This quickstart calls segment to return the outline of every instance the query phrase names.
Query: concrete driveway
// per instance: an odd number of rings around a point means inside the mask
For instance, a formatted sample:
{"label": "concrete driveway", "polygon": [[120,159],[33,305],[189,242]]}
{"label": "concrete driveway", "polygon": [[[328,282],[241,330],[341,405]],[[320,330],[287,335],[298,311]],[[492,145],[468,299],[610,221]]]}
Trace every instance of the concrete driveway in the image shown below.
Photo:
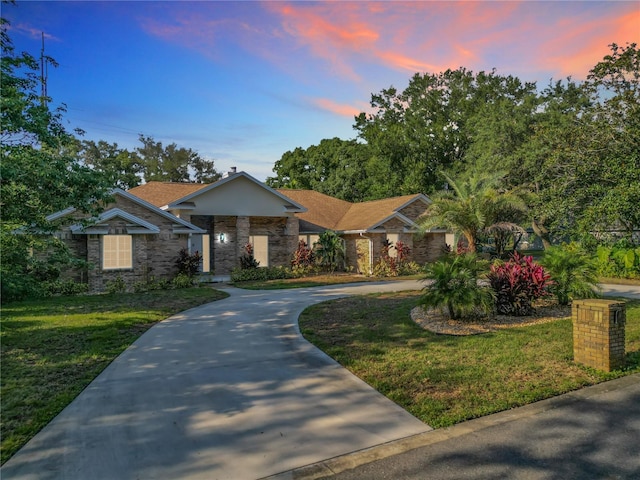
{"label": "concrete driveway", "polygon": [[2,479],[122,479],[256,479],[429,430],[430,428],[355,377],[300,337],[296,319],[305,306],[346,295],[419,288],[417,281],[392,283],[275,291],[250,291],[228,288],[229,298],[183,312],[151,328],[96,378],[60,415],[56,418],[1,468]]}

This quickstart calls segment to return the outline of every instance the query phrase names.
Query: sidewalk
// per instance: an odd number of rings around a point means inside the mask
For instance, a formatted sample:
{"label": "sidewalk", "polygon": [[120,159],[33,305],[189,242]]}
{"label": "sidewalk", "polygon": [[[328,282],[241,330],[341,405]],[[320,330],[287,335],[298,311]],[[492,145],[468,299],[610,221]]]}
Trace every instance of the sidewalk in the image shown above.
{"label": "sidewalk", "polygon": [[561,479],[640,479],[640,375],[632,375],[518,408],[462,423],[452,427],[431,431],[270,477],[269,480],[307,480],[325,478],[336,480],[359,480],[400,479],[404,480],[491,479],[503,478],[524,480]]}

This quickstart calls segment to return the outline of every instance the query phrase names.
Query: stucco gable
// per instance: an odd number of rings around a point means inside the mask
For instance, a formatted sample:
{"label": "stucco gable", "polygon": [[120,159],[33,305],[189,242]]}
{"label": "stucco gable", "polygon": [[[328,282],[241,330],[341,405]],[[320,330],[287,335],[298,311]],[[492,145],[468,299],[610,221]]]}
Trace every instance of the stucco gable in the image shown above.
{"label": "stucco gable", "polygon": [[166,208],[170,210],[188,209],[191,215],[249,216],[276,217],[286,216],[307,211],[305,207],[254,178],[245,172],[236,172],[216,182],[169,203]]}

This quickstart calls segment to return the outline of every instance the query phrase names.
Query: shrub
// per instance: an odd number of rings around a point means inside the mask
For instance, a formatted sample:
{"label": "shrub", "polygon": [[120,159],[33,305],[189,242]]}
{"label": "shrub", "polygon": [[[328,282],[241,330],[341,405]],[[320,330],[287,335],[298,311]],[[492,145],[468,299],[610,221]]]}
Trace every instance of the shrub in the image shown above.
{"label": "shrub", "polygon": [[549,284],[550,277],[539,264],[533,261],[533,256],[522,256],[515,252],[510,260],[506,262],[498,261],[492,265],[488,278],[496,296],[496,309],[499,314],[516,315],[529,315],[533,312],[532,301],[548,294],[547,288]]}
{"label": "shrub", "polygon": [[264,267],[260,268],[246,269],[238,268],[232,269],[231,278],[231,282],[258,281],[263,281],[272,280],[293,278],[294,276],[290,269],[283,267]]}
{"label": "shrub", "polygon": [[119,274],[115,279],[110,281],[106,283],[105,287],[105,291],[109,294],[114,294],[123,293],[127,291],[127,286],[125,282]]}
{"label": "shrub", "polygon": [[597,261],[597,273],[602,276],[620,278],[640,278],[640,247],[635,248],[622,246],[606,247],[608,246],[599,246],[596,251]]}
{"label": "shrub", "polygon": [[416,262],[410,261],[412,262],[403,262],[398,268],[398,274],[402,276],[409,275],[414,275],[419,274],[424,272],[424,267]]}
{"label": "shrub", "polygon": [[293,257],[291,260],[291,268],[294,270],[304,271],[308,269],[310,270],[313,268],[315,259],[312,251],[304,240],[300,240],[298,243],[298,247],[294,253],[293,251]]}
{"label": "shrub", "polygon": [[345,263],[345,248],[343,240],[339,237],[337,233],[333,231],[327,230],[320,235],[317,243],[316,244],[316,260],[320,267],[331,273],[338,269],[344,269]]}
{"label": "shrub", "polygon": [[440,308],[447,312],[452,319],[473,318],[489,313],[493,305],[493,293],[491,289],[478,283],[479,279],[483,277],[487,270],[487,262],[478,258],[474,253],[466,253],[462,255],[452,254],[444,255],[441,259],[425,266],[425,280],[432,282],[424,288],[419,303],[429,307]]}
{"label": "shrub", "polygon": [[398,267],[397,263],[396,258],[390,256],[389,252],[391,245],[389,241],[385,239],[383,243],[382,250],[380,258],[373,268],[373,275],[377,277],[390,277],[398,275]]}
{"label": "shrub", "polygon": [[192,278],[197,275],[200,269],[200,263],[202,260],[201,254],[197,251],[192,254],[191,255],[185,247],[179,251],[178,258],[176,261],[176,265],[178,268],[178,275],[183,275]]}
{"label": "shrub", "polygon": [[239,258],[240,262],[240,268],[244,270],[251,269],[257,269],[260,263],[255,259],[254,255],[253,246],[251,243],[247,243],[244,247],[245,253]]}
{"label": "shrub", "polygon": [[188,288],[192,287],[194,284],[194,278],[191,276],[181,273],[180,273],[171,281],[172,287],[177,289]]}
{"label": "shrub", "polygon": [[56,281],[44,282],[42,285],[46,296],[55,296],[59,295],[64,296],[83,294],[88,292],[89,286],[87,283],[82,283],[71,280],[61,281],[63,280],[54,280]]}
{"label": "shrub", "polygon": [[567,305],[570,300],[597,296],[596,290],[598,281],[596,265],[590,256],[575,242],[567,245],[555,246],[547,249],[541,262],[551,277],[552,282],[548,290],[555,295],[560,305]]}
{"label": "shrub", "polygon": [[[407,261],[412,250],[404,242],[398,241],[395,246],[391,246],[389,241],[385,240],[380,258],[373,268],[373,275],[377,277],[394,277],[400,275],[408,275],[422,272],[421,267],[414,262]],[[392,257],[389,253],[391,247],[395,249],[397,253],[396,257]]]}

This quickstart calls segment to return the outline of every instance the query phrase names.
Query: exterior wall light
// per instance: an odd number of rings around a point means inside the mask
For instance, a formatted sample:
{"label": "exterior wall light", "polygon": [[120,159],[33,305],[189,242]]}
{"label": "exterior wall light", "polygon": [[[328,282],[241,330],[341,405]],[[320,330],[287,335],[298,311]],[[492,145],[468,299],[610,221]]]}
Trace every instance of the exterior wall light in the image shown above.
{"label": "exterior wall light", "polygon": [[225,233],[219,233],[218,237],[219,243],[225,243],[226,239]]}

